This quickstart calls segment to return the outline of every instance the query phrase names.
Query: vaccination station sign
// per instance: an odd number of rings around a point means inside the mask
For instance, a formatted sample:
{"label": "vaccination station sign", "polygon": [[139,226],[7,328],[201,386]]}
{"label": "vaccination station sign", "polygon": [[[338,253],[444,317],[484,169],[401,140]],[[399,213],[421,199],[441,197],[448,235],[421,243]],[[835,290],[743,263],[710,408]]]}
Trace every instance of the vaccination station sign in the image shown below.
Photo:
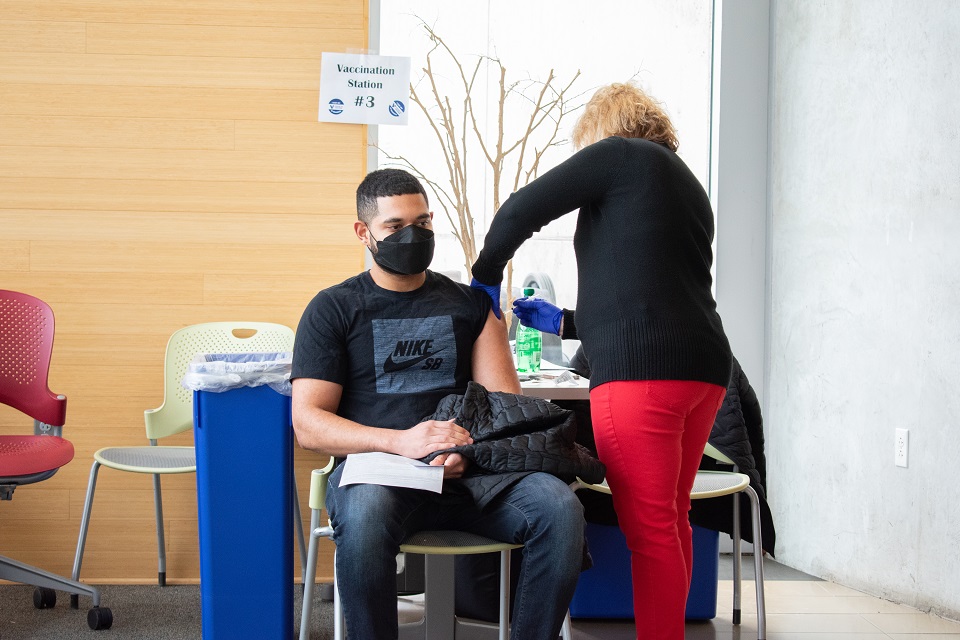
{"label": "vaccination station sign", "polygon": [[410,58],[406,57],[335,53],[322,53],[321,63],[319,121],[363,124],[406,125],[408,119],[410,72]]}

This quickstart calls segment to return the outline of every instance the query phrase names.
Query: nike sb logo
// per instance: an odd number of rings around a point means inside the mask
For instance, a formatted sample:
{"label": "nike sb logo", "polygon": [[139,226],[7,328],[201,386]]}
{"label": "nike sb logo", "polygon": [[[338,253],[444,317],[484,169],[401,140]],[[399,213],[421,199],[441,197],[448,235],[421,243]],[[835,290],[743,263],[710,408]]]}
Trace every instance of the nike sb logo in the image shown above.
{"label": "nike sb logo", "polygon": [[452,315],[438,315],[424,317],[371,319],[373,357],[369,365],[376,373],[376,393],[389,394],[415,394],[456,387],[457,380],[458,351]]}
{"label": "nike sb logo", "polygon": [[[432,351],[434,341],[430,339],[423,340],[403,340],[397,341],[394,351],[386,359],[383,366],[384,373],[393,373],[408,369],[420,363],[424,363],[421,369],[428,370],[437,370],[443,365],[443,358],[437,358],[433,356],[444,351],[443,347],[436,352]],[[398,362],[394,358],[407,358]]]}

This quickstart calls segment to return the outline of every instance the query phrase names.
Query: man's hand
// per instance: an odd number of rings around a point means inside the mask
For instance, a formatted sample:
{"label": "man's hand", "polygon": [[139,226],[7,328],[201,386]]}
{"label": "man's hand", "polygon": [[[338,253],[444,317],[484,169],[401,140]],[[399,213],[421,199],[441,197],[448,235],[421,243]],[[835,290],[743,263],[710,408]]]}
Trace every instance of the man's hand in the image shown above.
{"label": "man's hand", "polygon": [[540,299],[523,297],[514,300],[513,311],[521,324],[537,329],[542,332],[560,335],[563,312],[560,308]]}
{"label": "man's hand", "polygon": [[493,310],[495,315],[498,320],[502,317],[500,305],[501,286],[500,284],[492,285],[488,285],[481,283],[472,277],[470,285],[473,288],[477,288],[483,290],[490,296],[493,303]]}
{"label": "man's hand", "polygon": [[409,429],[395,432],[396,440],[392,449],[393,453],[415,459],[420,459],[434,452],[473,443],[468,431],[456,424],[452,420],[444,421],[429,420],[420,423]]}
{"label": "man's hand", "polygon": [[435,466],[443,465],[444,469],[444,479],[459,478],[464,474],[469,463],[469,460],[458,453],[451,453],[449,454],[441,454],[431,460],[430,465]]}

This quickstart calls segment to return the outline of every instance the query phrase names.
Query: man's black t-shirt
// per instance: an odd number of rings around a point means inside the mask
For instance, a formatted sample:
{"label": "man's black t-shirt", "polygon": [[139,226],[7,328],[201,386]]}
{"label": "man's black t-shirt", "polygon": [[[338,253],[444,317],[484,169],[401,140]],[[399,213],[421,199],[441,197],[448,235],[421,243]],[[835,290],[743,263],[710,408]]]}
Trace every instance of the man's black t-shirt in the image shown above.
{"label": "man's black t-shirt", "polygon": [[416,290],[408,292],[389,291],[376,285],[368,271],[318,293],[304,311],[297,331],[291,377],[320,379],[342,385],[343,391],[337,414],[363,425],[396,429],[412,427],[434,412],[440,399],[451,393],[463,394],[471,378],[473,345],[483,328],[491,307],[490,298],[483,292],[455,282],[442,275],[427,270],[425,283]]}

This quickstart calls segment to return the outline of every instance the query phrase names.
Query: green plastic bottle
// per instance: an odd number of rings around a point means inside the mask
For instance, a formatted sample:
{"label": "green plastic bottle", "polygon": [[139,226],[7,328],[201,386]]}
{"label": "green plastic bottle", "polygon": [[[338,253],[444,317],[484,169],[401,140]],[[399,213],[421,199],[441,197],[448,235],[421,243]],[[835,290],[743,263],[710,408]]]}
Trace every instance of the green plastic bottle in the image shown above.
{"label": "green plastic bottle", "polygon": [[[534,374],[539,373],[541,364],[542,341],[541,332],[536,329],[527,327],[518,323],[516,333],[517,370],[519,373]],[[524,288],[524,296],[533,296],[534,292],[533,288]]]}

